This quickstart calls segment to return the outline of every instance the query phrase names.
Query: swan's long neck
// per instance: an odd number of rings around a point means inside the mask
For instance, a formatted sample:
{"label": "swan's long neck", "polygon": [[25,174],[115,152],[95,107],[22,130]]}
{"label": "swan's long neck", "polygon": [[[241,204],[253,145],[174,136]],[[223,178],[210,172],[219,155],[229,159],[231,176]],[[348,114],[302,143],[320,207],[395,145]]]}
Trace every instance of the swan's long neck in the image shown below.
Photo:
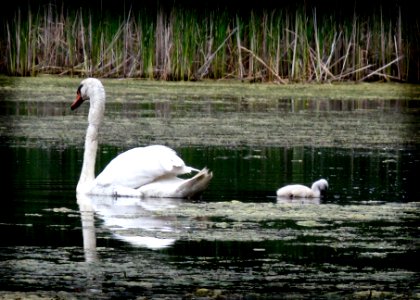
{"label": "swan's long neck", "polygon": [[86,135],[83,162],[81,173],[77,187],[77,192],[88,192],[95,178],[95,167],[96,155],[98,144],[98,129],[96,126],[89,124]]}
{"label": "swan's long neck", "polygon": [[96,86],[90,90],[90,105],[88,121],[89,123],[86,134],[83,162],[81,173],[77,187],[77,192],[88,193],[92,187],[92,184],[95,178],[95,164],[98,145],[98,132],[103,119],[105,106],[105,93],[102,86]]}

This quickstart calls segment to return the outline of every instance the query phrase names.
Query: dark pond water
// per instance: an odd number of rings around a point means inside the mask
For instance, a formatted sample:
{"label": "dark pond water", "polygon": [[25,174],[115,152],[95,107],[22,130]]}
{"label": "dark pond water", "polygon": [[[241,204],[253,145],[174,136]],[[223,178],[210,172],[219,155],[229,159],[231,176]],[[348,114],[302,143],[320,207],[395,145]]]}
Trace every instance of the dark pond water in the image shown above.
{"label": "dark pond water", "polygon": [[[207,191],[198,200],[99,198],[76,199],[75,188],[80,171],[83,154],[83,138],[88,105],[73,115],[68,110],[68,103],[24,102],[0,101],[2,137],[0,154],[3,159],[2,202],[0,217],[0,296],[107,299],[164,298],[230,298],[235,299],[312,298],[417,298],[420,291],[418,259],[420,190],[417,173],[420,168],[419,101],[372,102],[308,101],[296,104],[289,100],[264,105],[242,106],[241,100],[227,99],[224,104],[208,101],[192,103],[166,101],[137,104],[109,104],[97,163],[98,172],[118,153],[136,144],[163,143],[172,146],[189,165],[199,167],[208,166],[215,174]],[[285,200],[275,198],[276,188],[291,183],[309,184],[320,178],[327,178],[330,187],[325,197],[318,201]],[[275,122],[289,129],[289,136],[283,140]],[[188,128],[185,119],[197,125]],[[197,126],[201,126],[203,133],[197,135]]]}

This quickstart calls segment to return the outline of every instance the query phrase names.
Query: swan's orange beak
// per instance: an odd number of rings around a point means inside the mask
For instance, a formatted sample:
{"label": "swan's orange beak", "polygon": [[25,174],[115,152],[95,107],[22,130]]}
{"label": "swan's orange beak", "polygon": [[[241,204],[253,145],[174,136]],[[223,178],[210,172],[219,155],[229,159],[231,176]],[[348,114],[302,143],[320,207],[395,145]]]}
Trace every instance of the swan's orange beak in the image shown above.
{"label": "swan's orange beak", "polygon": [[83,102],[84,101],[81,96],[80,92],[77,92],[77,94],[76,98],[72,104],[71,105],[71,110],[74,110],[78,108]]}

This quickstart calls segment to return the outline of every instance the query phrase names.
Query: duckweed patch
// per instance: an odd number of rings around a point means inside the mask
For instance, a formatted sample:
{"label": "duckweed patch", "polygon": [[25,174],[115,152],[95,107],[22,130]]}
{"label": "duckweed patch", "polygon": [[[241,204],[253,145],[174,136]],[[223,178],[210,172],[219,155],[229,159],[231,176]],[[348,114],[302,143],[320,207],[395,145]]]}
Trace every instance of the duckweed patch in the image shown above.
{"label": "duckweed patch", "polygon": [[[105,122],[101,130],[101,143],[125,148],[155,143],[167,144],[173,146],[225,146],[229,147],[252,146],[286,146],[311,145],[319,147],[338,146],[348,148],[371,147],[375,148],[390,147],[416,143],[420,140],[418,124],[413,116],[418,113],[420,89],[415,85],[383,84],[294,85],[288,86],[278,86],[271,84],[261,84],[255,85],[233,82],[176,83],[132,80],[108,80],[103,81],[107,92],[107,105]],[[85,104],[76,112],[70,112],[70,106],[80,79],[49,77],[29,78],[14,78],[0,77],[0,134],[8,143],[29,146],[62,148],[72,146],[82,147],[89,105]]]}
{"label": "duckweed patch", "polygon": [[[173,82],[149,80],[127,79],[105,79],[101,79],[109,96],[109,102],[142,101],[166,99],[171,100],[184,99],[184,101],[205,102],[211,99],[223,105],[226,101],[236,98],[264,103],[268,100],[289,99],[306,100],[310,99],[345,100],[361,99],[370,100],[408,100],[420,98],[420,87],[415,84],[385,83],[370,83],[296,84],[280,85],[269,83],[250,84],[235,80],[230,80],[191,82],[185,81]],[[62,76],[46,76],[32,77],[14,77],[0,76],[0,95],[5,95],[4,100],[55,102],[71,101],[75,95],[76,90],[82,79]]]}
{"label": "duckweed patch", "polygon": [[[400,227],[390,230],[398,224],[409,222],[414,222],[419,219],[418,203],[370,205],[349,205],[345,206],[329,204],[321,205],[288,205],[272,203],[244,203],[237,201],[231,202],[201,203],[184,203],[167,210],[149,211],[129,216],[134,219],[145,217],[166,220],[165,225],[169,230],[162,230],[156,229],[150,232],[150,228],[125,228],[121,231],[113,227],[113,232],[131,236],[153,236],[158,238],[173,239],[180,241],[217,241],[226,242],[230,241],[245,242],[281,241],[289,245],[302,243],[306,245],[322,246],[349,251],[353,249],[370,249],[374,252],[364,252],[363,256],[373,256],[387,255],[388,252],[403,251],[415,248],[410,233],[406,237],[398,235],[405,230]],[[267,222],[284,224],[281,226],[267,226]],[[374,251],[380,249],[380,252]]]}

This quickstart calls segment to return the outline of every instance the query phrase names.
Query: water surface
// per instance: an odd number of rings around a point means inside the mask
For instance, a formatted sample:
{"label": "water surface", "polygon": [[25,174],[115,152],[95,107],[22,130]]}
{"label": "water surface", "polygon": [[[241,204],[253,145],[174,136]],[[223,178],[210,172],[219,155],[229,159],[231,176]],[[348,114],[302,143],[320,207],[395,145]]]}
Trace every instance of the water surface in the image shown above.
{"label": "water surface", "polygon": [[[73,114],[69,109],[74,91],[69,90],[69,101],[39,98],[37,93],[25,89],[19,96],[5,97],[0,103],[1,155],[4,159],[2,188],[6,191],[0,216],[0,232],[5,238],[0,241],[0,295],[93,298],[99,299],[148,297],[153,298],[239,297],[268,298],[284,297],[301,298],[415,298],[419,291],[418,248],[419,192],[416,171],[420,168],[419,127],[419,100],[313,99],[261,99],[257,101],[235,96],[224,98],[183,94],[167,97],[155,94],[129,101],[136,90],[107,92],[109,100],[97,161],[98,172],[118,153],[134,146],[162,143],[173,147],[188,164],[200,168],[207,165],[215,174],[207,191],[199,199],[138,199],[103,197],[76,199],[75,188],[81,168],[88,104]],[[291,183],[309,184],[322,177],[329,181],[330,187],[326,196],[318,201],[279,199],[275,197],[276,188]]]}

